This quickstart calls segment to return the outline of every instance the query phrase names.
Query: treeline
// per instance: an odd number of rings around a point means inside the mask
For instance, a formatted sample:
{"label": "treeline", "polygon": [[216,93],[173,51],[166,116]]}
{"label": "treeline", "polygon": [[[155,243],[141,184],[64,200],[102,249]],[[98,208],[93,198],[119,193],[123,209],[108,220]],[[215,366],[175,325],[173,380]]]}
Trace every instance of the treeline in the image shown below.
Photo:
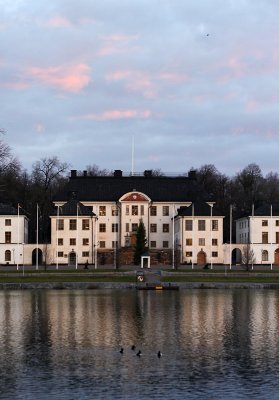
{"label": "treeline", "polygon": [[[51,200],[54,194],[61,190],[68,180],[70,165],[60,161],[56,156],[43,158],[33,164],[31,172],[27,172],[21,165],[19,161],[12,153],[11,149],[4,141],[0,139],[0,202],[9,203],[16,207],[18,202],[29,219],[29,241],[36,241],[36,212],[38,203],[40,210],[40,225],[39,238],[40,242],[47,242],[50,237],[50,226],[49,215],[52,210],[52,204]],[[277,173],[271,172],[264,177],[260,168],[257,164],[250,164],[232,177],[226,175],[218,171],[214,165],[208,164],[195,169],[197,180],[204,188],[212,200],[216,202],[216,209],[226,217],[224,223],[224,240],[229,241],[229,218],[230,206],[233,205],[233,216],[234,220],[244,215],[251,214],[252,204],[256,207],[265,203],[274,204],[279,201],[279,177]],[[89,176],[104,175],[111,175],[112,171],[105,169],[101,169],[96,165],[88,165],[86,169]],[[154,171],[154,175],[163,175],[165,174],[159,169]]]}

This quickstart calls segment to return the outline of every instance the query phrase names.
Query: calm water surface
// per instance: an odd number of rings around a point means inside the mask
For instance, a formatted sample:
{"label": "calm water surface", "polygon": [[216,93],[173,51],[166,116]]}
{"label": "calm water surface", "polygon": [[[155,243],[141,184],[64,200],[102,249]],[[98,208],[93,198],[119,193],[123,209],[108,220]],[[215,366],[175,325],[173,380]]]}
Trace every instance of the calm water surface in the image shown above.
{"label": "calm water surface", "polygon": [[[110,291],[16,291],[0,292],[0,399],[184,399],[279,399],[279,292],[266,290],[191,290],[167,292],[124,290]],[[132,343],[143,352],[140,358],[131,349]],[[156,353],[160,350],[164,356],[159,359]],[[124,354],[119,353],[120,347],[124,347]]]}

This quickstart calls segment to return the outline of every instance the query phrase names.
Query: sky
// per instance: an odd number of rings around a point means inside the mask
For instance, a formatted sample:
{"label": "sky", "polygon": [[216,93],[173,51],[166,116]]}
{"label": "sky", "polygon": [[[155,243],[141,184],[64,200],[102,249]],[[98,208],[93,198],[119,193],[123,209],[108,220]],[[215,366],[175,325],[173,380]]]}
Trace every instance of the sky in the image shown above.
{"label": "sky", "polygon": [[0,127],[6,130],[4,138],[25,169],[31,170],[33,163],[44,157],[56,156],[63,162],[68,162],[72,169],[85,170],[87,165],[97,164],[101,168],[140,171],[158,168],[166,172],[186,172],[192,167],[197,168],[205,164],[214,164],[218,170],[232,176],[250,163],[257,163],[264,173],[278,172],[279,102],[279,2],[275,0],[81,0],[0,0]]}

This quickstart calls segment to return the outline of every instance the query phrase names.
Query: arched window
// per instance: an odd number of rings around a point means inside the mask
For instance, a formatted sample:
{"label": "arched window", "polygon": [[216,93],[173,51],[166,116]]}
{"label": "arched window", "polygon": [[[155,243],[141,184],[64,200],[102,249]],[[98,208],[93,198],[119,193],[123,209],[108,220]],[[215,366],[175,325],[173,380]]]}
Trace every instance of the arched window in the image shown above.
{"label": "arched window", "polygon": [[263,250],[262,253],[262,261],[268,261],[268,251],[267,250]]}
{"label": "arched window", "polygon": [[5,260],[6,262],[11,261],[11,251],[10,250],[6,250],[5,253]]}

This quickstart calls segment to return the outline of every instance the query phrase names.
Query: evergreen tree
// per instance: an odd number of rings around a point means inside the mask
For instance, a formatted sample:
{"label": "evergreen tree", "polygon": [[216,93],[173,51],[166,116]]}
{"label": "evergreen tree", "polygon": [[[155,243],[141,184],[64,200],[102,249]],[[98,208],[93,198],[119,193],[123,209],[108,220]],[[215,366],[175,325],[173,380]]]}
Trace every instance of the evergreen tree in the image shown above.
{"label": "evergreen tree", "polygon": [[135,265],[139,265],[141,260],[141,256],[142,256],[146,249],[147,240],[146,237],[146,232],[142,218],[139,223],[139,224],[136,235],[136,240],[134,256],[134,263]]}

